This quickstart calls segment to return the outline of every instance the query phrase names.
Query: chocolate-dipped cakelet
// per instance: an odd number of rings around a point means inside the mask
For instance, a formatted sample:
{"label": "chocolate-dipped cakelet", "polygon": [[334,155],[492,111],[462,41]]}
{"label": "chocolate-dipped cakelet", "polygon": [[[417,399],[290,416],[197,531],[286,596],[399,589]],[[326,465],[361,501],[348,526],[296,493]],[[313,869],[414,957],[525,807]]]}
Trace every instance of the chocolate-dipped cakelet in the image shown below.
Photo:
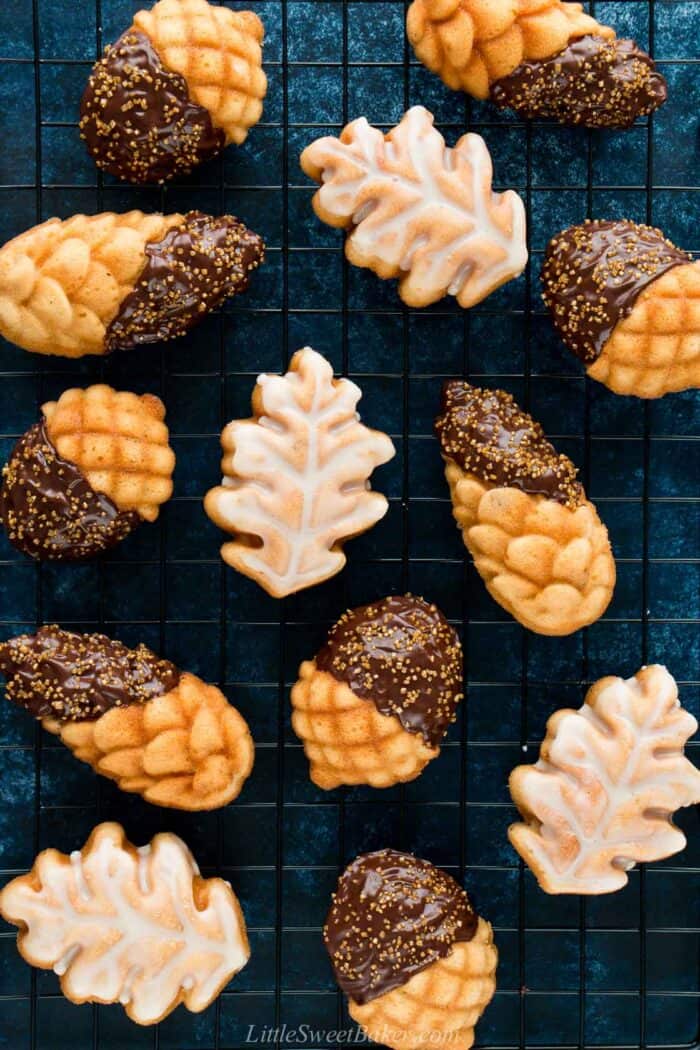
{"label": "chocolate-dipped cakelet", "polygon": [[465,91],[480,100],[489,99],[501,108],[510,108],[527,119],[553,118],[561,123],[591,127],[628,127],[639,117],[656,110],[667,98],[667,85],[651,58],[630,39],[617,39],[614,29],[600,24],[583,10],[582,4],[557,0],[455,0],[413,0],[407,16],[408,35],[419,59],[452,89]]}
{"label": "chocolate-dipped cakelet", "polygon": [[548,635],[567,635],[594,622],[604,613],[612,596],[616,574],[607,531],[576,477],[577,470],[567,457],[556,452],[539,425],[504,391],[478,388],[464,381],[456,380],[445,383],[441,413],[436,420],[436,431],[441,447],[456,520],[475,565],[492,597],[524,626],[537,633]]}
{"label": "chocolate-dipped cakelet", "polygon": [[342,785],[366,784],[380,788],[415,779],[429,761],[439,754],[441,742],[456,713],[462,694],[463,674],[462,651],[458,636],[438,608],[411,594],[388,597],[345,613],[331,630],[326,643],[314,660],[303,662],[291,694],[293,728],[303,742],[313,782],[326,791]]}
{"label": "chocolate-dipped cakelet", "polygon": [[253,766],[254,748],[247,724],[219,690],[160,658],[140,643],[134,650],[101,634],[78,634],[50,625],[0,644],[0,671],[7,679],[6,698],[41,721],[43,727],[60,738],[76,757],[92,766],[100,774],[116,781],[121,790],[139,793],[150,803],[185,810],[209,810],[222,806],[237,797]]}
{"label": "chocolate-dipped cakelet", "polygon": [[42,420],[31,427],[19,440],[2,472],[0,495],[0,518],[14,547],[37,560],[83,561],[106,552],[125,538],[143,521],[155,522],[161,504],[170,498],[175,460],[164,419],[165,407],[155,395],[118,392],[102,384],[90,388],[66,390],[56,402],[47,402],[42,408]]}
{"label": "chocolate-dipped cakelet", "polygon": [[617,393],[652,399],[673,392],[700,386],[700,263],[671,243],[658,229],[624,220],[590,220],[565,230],[549,241],[542,273],[543,297],[559,335],[570,350],[585,364],[588,374]]}
{"label": "chocolate-dipped cakelet", "polygon": [[137,11],[131,25],[94,66],[83,96],[80,113],[80,133],[98,167],[121,179],[135,183],[162,183],[178,175],[186,175],[201,162],[211,159],[230,143],[241,144],[260,117],[268,83],[262,68],[263,24],[254,12],[232,10],[200,0],[159,0],[152,9]]}
{"label": "chocolate-dipped cakelet", "polygon": [[94,216],[77,215],[63,222],[55,217],[17,237],[0,249],[0,334],[22,348],[39,353],[77,358],[90,354],[104,354],[180,337],[228,298],[247,289],[250,274],[264,261],[264,241],[233,216],[213,217],[194,210],[184,215],[148,215],[134,211],[125,214],[105,213]]}
{"label": "chocolate-dipped cakelet", "polygon": [[474,1028],[494,994],[498,956],[490,924],[475,913],[464,890],[450,875],[413,855],[386,849],[358,856],[341,874],[324,929],[324,939],[338,984],[348,997],[349,1013],[370,1039],[400,1050],[422,1050],[434,1046],[469,1050],[474,1040]]}

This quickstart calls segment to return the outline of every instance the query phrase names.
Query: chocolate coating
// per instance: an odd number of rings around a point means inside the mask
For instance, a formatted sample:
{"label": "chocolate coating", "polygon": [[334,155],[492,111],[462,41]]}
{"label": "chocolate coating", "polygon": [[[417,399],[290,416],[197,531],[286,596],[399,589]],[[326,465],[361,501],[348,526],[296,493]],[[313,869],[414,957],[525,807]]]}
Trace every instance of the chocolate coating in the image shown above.
{"label": "chocolate coating", "polygon": [[461,645],[457,634],[437,608],[420,598],[406,595],[389,597],[345,613],[331,630],[326,644],[316,656],[316,667],[346,683],[355,694],[372,702],[383,715],[394,715],[408,732],[420,734],[431,747],[438,746],[454,716],[460,700],[463,674]]}
{"label": "chocolate coating", "polygon": [[142,519],[135,511],[120,511],[108,496],[94,490],[77,465],[61,458],[48,437],[45,422],[33,425],[19,440],[2,472],[3,484],[0,493],[0,516],[12,545],[35,559],[75,561],[91,558],[111,549],[133,531]]}
{"label": "chocolate coating", "polygon": [[542,495],[574,509],[586,499],[582,487],[576,480],[576,468],[566,456],[558,453],[547,439],[539,423],[517,405],[511,395],[501,390],[490,390],[472,386],[465,381],[455,380],[446,383],[443,390],[442,413],[436,420],[435,427],[444,458],[455,461],[464,471],[474,474],[487,484],[516,488],[533,495]]}
{"label": "chocolate coating", "polygon": [[173,689],[180,679],[180,673],[174,665],[158,656],[141,644],[134,650],[101,634],[81,634],[63,630],[55,625],[41,627],[35,635],[22,635],[0,644],[0,671],[8,680],[6,688],[7,698],[37,718],[51,717],[61,722],[95,720],[112,708],[144,703]]}
{"label": "chocolate coating", "polygon": [[628,127],[640,116],[648,114],[664,103],[667,97],[667,86],[664,77],[656,70],[653,60],[631,40],[620,39],[608,40],[595,36],[586,36],[571,42],[562,52],[545,59],[523,63],[507,76],[496,81],[491,88],[491,100],[501,108],[511,108],[527,119],[552,118],[562,123],[590,127]]}
{"label": "chocolate coating", "polygon": [[146,263],[134,289],[125,297],[107,330],[105,344],[107,352],[170,339],[184,334],[208,313],[221,305],[225,299],[248,288],[250,272],[258,267],[264,258],[264,245],[261,238],[233,216],[212,217],[194,210],[185,216],[183,223],[170,229],[160,241],[146,243]]}
{"label": "chocolate coating", "polygon": [[217,155],[225,145],[225,132],[214,127],[208,110],[191,100],[184,76],[166,69],[148,36],[133,26],[110,46],[93,68],[81,102],[80,133],[99,168],[119,178],[135,183],[164,182],[177,174],[187,174],[198,164]]}
{"label": "chocolate coating", "polygon": [[691,257],[673,245],[658,229],[625,221],[590,220],[565,230],[549,242],[542,271],[543,297],[559,334],[569,349],[587,365],[598,358],[617,323],[630,314],[641,292],[651,283],[668,270],[691,261]]}
{"label": "chocolate coating", "polygon": [[466,893],[451,876],[424,860],[389,849],[357,856],[341,875],[324,930],[324,938],[339,986],[355,1003],[364,1004],[404,984],[413,976],[450,953],[455,942],[472,940],[477,928],[478,918],[471,906]]}

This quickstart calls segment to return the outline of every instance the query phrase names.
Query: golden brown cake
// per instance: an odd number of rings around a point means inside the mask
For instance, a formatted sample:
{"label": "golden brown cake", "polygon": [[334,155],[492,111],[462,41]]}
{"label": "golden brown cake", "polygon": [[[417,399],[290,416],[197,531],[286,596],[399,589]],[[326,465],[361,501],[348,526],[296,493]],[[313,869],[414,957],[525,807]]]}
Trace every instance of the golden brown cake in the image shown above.
{"label": "golden brown cake", "polygon": [[48,437],[60,457],[76,464],[94,489],[107,495],[122,510],[135,510],[143,520],[153,521],[157,518],[160,505],[170,498],[175,457],[168,443],[168,430],[164,423],[165,408],[160,399],[150,394],[138,395],[128,392],[118,392],[106,385],[96,385],[85,389],[76,388],[65,391],[56,402],[47,402],[42,407]]}
{"label": "golden brown cake", "polygon": [[348,997],[349,1013],[371,1040],[399,1050],[428,1050],[432,1047],[471,1050],[475,1026],[493,996],[498,956],[490,924],[475,913],[464,890],[446,873],[412,855],[387,849],[357,857],[341,875],[324,930],[324,936],[337,982]]}
{"label": "golden brown cake", "polygon": [[77,215],[64,221],[54,218],[21,234],[0,248],[0,335],[22,348],[39,353],[73,358],[122,350],[181,336],[231,295],[246,289],[250,274],[264,259],[264,242],[233,216],[212,217],[196,211],[181,215],[145,215],[137,210],[125,214],[105,213],[94,216]]}
{"label": "golden brown cake", "polygon": [[440,745],[462,697],[463,669],[460,639],[437,607],[411,595],[389,597],[346,613],[329,633],[328,641],[313,660],[303,662],[291,694],[293,710],[292,726],[304,745],[312,781],[326,791],[342,785],[368,784],[379,789],[415,779],[432,759],[439,755]]}
{"label": "golden brown cake", "polygon": [[120,1003],[133,1023],[151,1026],[168,1015],[181,1003],[193,1013],[205,1010],[234,975],[246,964],[251,953],[241,907],[229,883],[219,878],[202,879],[197,863],[183,841],[171,832],[157,834],[149,844],[137,848],[128,841],[123,828],[114,822],[97,825],[83,848],[66,855],[49,848],[38,855],[31,870],[8,883],[0,893],[0,913],[7,922],[19,927],[16,944],[22,957],[33,966],[57,973],[64,996],[74,1003]]}
{"label": "golden brown cake", "polygon": [[538,634],[567,635],[596,621],[604,612],[612,597],[616,574],[607,531],[576,477],[576,468],[566,456],[556,453],[539,426],[505,391],[480,389],[462,381],[451,381],[444,388],[442,413],[435,422],[458,527],[491,596],[523,625]]}
{"label": "golden brown cake", "polygon": [[700,263],[668,241],[660,230],[625,220],[594,220],[568,228],[549,241],[542,273],[543,296],[557,331],[569,349],[585,364],[588,374],[618,394],[649,398],[700,386]]}
{"label": "golden brown cake", "polygon": [[43,404],[41,421],[33,426],[19,439],[3,471],[0,495],[0,518],[14,547],[37,559],[77,561],[93,557],[121,542],[142,521],[156,521],[160,506],[172,496],[172,478],[175,462],[161,400],[153,395],[118,392],[102,383],[88,388],[66,390],[57,401]]}
{"label": "golden brown cake", "polygon": [[631,40],[617,40],[613,29],[601,24],[585,12],[581,3],[564,0],[413,0],[407,14],[407,34],[418,58],[453,90],[464,90],[478,99],[490,99],[500,107],[510,107],[527,118],[551,117],[565,123],[597,127],[625,127],[662,104],[666,98],[666,84],[650,57]]}
{"label": "golden brown cake", "polygon": [[141,644],[133,650],[100,634],[84,635],[45,625],[34,635],[22,635],[0,645],[0,671],[7,679],[6,698],[27,710],[95,771],[116,781],[121,790],[138,793],[153,804],[184,810],[211,810],[225,805],[237,797],[254,764],[254,747],[247,724],[219,689],[161,659]]}
{"label": "golden brown cake", "polygon": [[268,83],[262,68],[263,24],[254,12],[235,10],[203,0],[160,0],[151,9],[137,11],[130,26],[94,66],[82,99],[80,131],[98,167],[122,179],[136,183],[161,182],[188,173],[198,164],[212,158],[230,143],[241,144],[260,117]]}

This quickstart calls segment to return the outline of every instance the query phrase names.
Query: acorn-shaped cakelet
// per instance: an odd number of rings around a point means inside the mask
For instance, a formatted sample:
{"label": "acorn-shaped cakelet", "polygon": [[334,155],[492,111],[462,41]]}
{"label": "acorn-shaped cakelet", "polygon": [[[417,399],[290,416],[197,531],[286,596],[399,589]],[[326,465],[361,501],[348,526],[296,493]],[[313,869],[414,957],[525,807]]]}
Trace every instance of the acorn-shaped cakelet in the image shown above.
{"label": "acorn-shaped cakelet", "polygon": [[557,453],[538,424],[504,391],[478,388],[458,379],[444,384],[442,414],[436,419],[436,431],[441,447],[456,520],[475,565],[492,597],[524,626],[537,633],[556,636],[567,635],[596,621],[605,611],[611,599],[617,575],[606,528],[576,478],[576,468],[565,455]]}
{"label": "acorn-shaped cakelet", "polygon": [[184,810],[209,810],[221,807],[237,797],[253,766],[254,748],[247,724],[219,689],[161,659],[142,644],[132,649],[101,634],[79,634],[50,625],[0,644],[0,671],[7,679],[6,698],[41,721],[43,728],[58,736],[77,758],[89,764],[96,772],[117,782],[122,791],[139,793],[149,803]]}
{"label": "acorn-shaped cakelet", "polygon": [[80,133],[98,167],[121,179],[135,183],[162,183],[178,175],[186,175],[197,165],[213,157],[232,142],[240,145],[260,118],[268,83],[262,68],[263,23],[252,11],[237,11],[202,0],[159,0],[152,9],[137,11],[131,25],[94,66],[83,96],[80,114]]}
{"label": "acorn-shaped cakelet", "polygon": [[345,613],[330,632],[327,642],[313,660],[303,662],[291,694],[293,708],[292,725],[303,743],[313,782],[327,791],[342,785],[366,784],[379,788],[415,779],[440,750],[440,745],[462,699],[463,667],[460,639],[438,608],[413,595],[392,596]]}
{"label": "acorn-shaped cakelet", "polygon": [[348,997],[349,1013],[371,1040],[399,1050],[427,1050],[432,1047],[470,1050],[474,1040],[474,1028],[495,993],[498,956],[490,924],[475,913],[465,892],[449,874],[410,854],[386,849],[357,857],[340,876],[324,929],[324,938],[338,984]]}
{"label": "acorn-shaped cakelet", "polygon": [[77,215],[65,221],[54,218],[25,232],[0,248],[0,335],[28,351],[73,358],[127,349],[181,336],[229,297],[247,289],[250,274],[264,259],[264,241],[233,216],[214,217],[195,211],[182,215],[148,215],[134,211],[125,214],[105,213],[94,216]]}
{"label": "acorn-shaped cakelet", "polygon": [[562,123],[590,127],[629,127],[638,117],[654,111],[667,99],[667,86],[650,57],[630,39],[617,39],[614,29],[600,24],[583,10],[582,4],[560,0],[413,0],[407,15],[407,33],[418,58],[453,90],[462,90],[481,100],[489,99],[501,108],[511,108],[527,119],[552,118]]}
{"label": "acorn-shaped cakelet", "polygon": [[624,220],[590,220],[567,229],[552,239],[547,248],[542,275],[543,297],[559,335],[570,350],[586,365],[587,373],[616,393],[654,399],[669,393],[700,386],[700,263],[671,243],[658,229]]}
{"label": "acorn-shaped cakelet", "polygon": [[175,458],[164,421],[165,407],[155,395],[116,391],[105,384],[65,391],[57,401],[42,405],[42,420],[31,427],[19,440],[2,472],[0,495],[0,516],[12,545],[37,560],[80,561],[94,557],[117,545],[143,521],[155,522],[161,504],[170,499]]}

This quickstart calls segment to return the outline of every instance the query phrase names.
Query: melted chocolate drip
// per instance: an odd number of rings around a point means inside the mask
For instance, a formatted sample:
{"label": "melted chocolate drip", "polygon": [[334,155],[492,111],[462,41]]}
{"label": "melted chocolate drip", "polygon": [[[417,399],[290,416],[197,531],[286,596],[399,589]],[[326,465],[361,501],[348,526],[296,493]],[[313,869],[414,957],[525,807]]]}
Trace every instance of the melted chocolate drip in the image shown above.
{"label": "melted chocolate drip", "polygon": [[178,174],[187,174],[198,164],[217,155],[225,145],[225,132],[213,126],[209,111],[191,100],[186,80],[182,75],[166,69],[148,36],[132,27],[113,45],[107,48],[104,55],[94,66],[82,99],[80,125],[81,135],[98,167],[121,179],[135,183],[163,182]]}
{"label": "melted chocolate drip", "polygon": [[647,286],[668,270],[691,261],[691,257],[668,241],[659,230],[627,221],[609,221],[597,220],[570,227],[551,240],[547,248],[542,274],[543,298],[551,313],[554,325],[568,348],[585,363],[590,364],[598,358],[617,323],[631,313],[640,294]]}
{"label": "melted chocolate drip", "polygon": [[187,214],[182,224],[169,230],[160,242],[148,242],[145,248],[146,263],[135,287],[124,299],[106,334],[105,347],[108,352],[169,339],[182,335],[229,297],[248,288],[250,272],[258,267],[264,258],[264,245],[261,238],[232,216],[213,217],[194,211]]}
{"label": "melted chocolate drip", "polygon": [[420,734],[431,747],[438,746],[455,715],[456,707],[462,697],[462,651],[458,636],[438,609],[419,598],[407,595],[388,597],[380,601],[345,613],[330,632],[327,643],[316,656],[316,667],[346,683],[355,694],[373,702],[382,714],[395,716],[408,732]]}
{"label": "melted chocolate drip", "polygon": [[576,469],[567,456],[558,453],[546,438],[541,426],[517,405],[511,395],[501,390],[491,390],[475,387],[464,381],[455,380],[446,383],[443,390],[442,413],[437,419],[435,426],[444,457],[454,461],[465,471],[474,474],[487,484],[517,488],[532,495],[542,495],[575,509],[585,498],[582,486],[576,480]]}
{"label": "melted chocolate drip", "polygon": [[667,97],[666,80],[656,70],[653,60],[631,40],[608,40],[594,36],[586,36],[572,42],[560,53],[545,59],[523,63],[507,76],[496,81],[491,88],[491,100],[501,108],[510,107],[527,119],[552,118],[562,123],[590,127],[628,127],[640,116],[648,114],[664,103]]}
{"label": "melted chocolate drip", "polygon": [[3,472],[3,485],[0,491],[0,516],[12,544],[22,552],[38,559],[75,561],[91,558],[112,548],[132,532],[142,519],[135,511],[121,512],[108,496],[94,490],[76,464],[61,458],[48,437],[45,422],[34,425],[19,439]]}
{"label": "melted chocolate drip", "polygon": [[324,930],[324,937],[339,986],[356,1004],[366,1003],[404,984],[435,961],[449,955],[455,942],[472,940],[479,922],[465,892],[451,876],[425,861],[408,854],[387,849],[357,857],[341,875]]}
{"label": "melted chocolate drip", "polygon": [[142,644],[133,650],[101,634],[77,634],[52,625],[40,628],[35,635],[21,635],[0,645],[0,671],[8,680],[6,688],[7,698],[37,718],[52,717],[61,722],[95,720],[112,708],[145,703],[174,689],[180,678],[180,673],[172,663],[158,657]]}

